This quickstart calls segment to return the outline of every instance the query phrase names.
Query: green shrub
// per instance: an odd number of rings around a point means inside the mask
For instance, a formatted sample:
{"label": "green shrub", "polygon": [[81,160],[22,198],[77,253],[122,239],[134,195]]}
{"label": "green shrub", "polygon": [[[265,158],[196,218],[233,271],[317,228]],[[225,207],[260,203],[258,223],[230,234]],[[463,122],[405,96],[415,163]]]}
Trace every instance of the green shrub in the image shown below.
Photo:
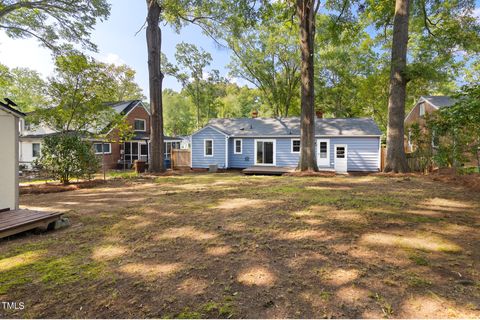
{"label": "green shrub", "polygon": [[71,178],[86,178],[91,179],[92,175],[99,169],[99,163],[90,144],[82,140],[82,138],[74,134],[60,134],[47,137],[44,140],[40,162],[43,167],[56,179],[65,184],[68,184]]}

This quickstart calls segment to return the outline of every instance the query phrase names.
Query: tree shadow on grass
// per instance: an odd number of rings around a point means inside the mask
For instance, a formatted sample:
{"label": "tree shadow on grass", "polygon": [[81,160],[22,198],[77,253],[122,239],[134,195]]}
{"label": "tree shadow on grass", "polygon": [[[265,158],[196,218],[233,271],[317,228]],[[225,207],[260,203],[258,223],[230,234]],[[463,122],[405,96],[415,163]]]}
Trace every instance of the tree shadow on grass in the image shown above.
{"label": "tree shadow on grass", "polygon": [[[479,224],[479,195],[467,191],[457,192],[444,185],[416,179],[406,183],[395,179],[363,177],[341,178],[254,178],[225,175],[198,175],[200,176],[159,178],[155,185],[134,184],[95,192],[91,190],[68,193],[62,199],[49,196],[41,199],[25,198],[39,206],[61,206],[63,202],[71,202],[72,218],[80,226],[49,234],[56,240],[38,244],[36,249],[47,253],[34,262],[45,266],[52,259],[60,260],[55,264],[49,264],[51,271],[78,273],[65,283],[54,277],[46,282],[39,281],[47,270],[18,265],[0,272],[4,277],[25,276],[32,280],[31,284],[16,283],[9,287],[0,299],[25,299],[30,306],[28,312],[13,312],[11,316],[60,317],[68,315],[74,317],[303,317],[478,317],[480,275],[476,268],[480,260],[478,249],[480,242],[478,232],[473,232]],[[35,240],[25,237],[14,244],[0,243],[1,261],[25,254]]]}

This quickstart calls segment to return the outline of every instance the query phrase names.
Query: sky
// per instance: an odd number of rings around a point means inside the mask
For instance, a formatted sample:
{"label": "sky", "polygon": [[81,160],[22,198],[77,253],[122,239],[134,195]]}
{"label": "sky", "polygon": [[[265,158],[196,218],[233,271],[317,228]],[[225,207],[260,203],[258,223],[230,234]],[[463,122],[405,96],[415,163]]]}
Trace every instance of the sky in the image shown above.
{"label": "sky", "polygon": [[[137,72],[136,77],[137,82],[143,90],[145,95],[148,96],[148,78],[147,51],[145,35],[145,29],[135,35],[145,22],[146,12],[146,6],[145,1],[119,0],[108,0],[112,5],[110,17],[107,21],[97,23],[91,37],[92,41],[98,46],[98,53],[86,52],[90,55],[103,62],[119,64],[127,64]],[[53,73],[53,62],[50,51],[42,47],[39,42],[33,39],[10,39],[0,30],[0,63],[4,64],[11,68],[16,67],[26,67],[40,72],[45,78]],[[200,28],[196,26],[184,27],[179,35],[168,26],[162,26],[162,52],[166,54],[169,61],[174,62],[175,46],[181,41],[194,44],[209,52],[212,56],[213,60],[210,68],[219,70],[222,75],[227,76],[228,71],[226,67],[230,60],[230,54],[228,49],[218,47],[212,39],[202,34]],[[164,88],[170,88],[180,92],[181,86],[173,77],[166,76],[164,80]]]}
{"label": "sky", "polygon": [[[148,97],[148,80],[147,53],[145,35],[145,29],[135,35],[145,22],[146,12],[146,6],[145,1],[135,0],[109,0],[112,5],[111,12],[109,19],[96,25],[92,35],[92,41],[98,45],[98,53],[88,53],[100,61],[118,64],[127,64],[136,71],[136,80],[145,93]],[[40,72],[45,78],[53,73],[53,62],[50,51],[42,47],[39,42],[33,39],[10,39],[0,30],[0,63],[4,64],[11,68],[16,67],[26,67]],[[182,41],[194,44],[209,52],[213,59],[211,68],[219,70],[221,75],[228,76],[227,66],[230,60],[230,53],[228,49],[218,47],[212,39],[202,34],[200,28],[196,26],[187,26],[178,34],[169,27],[162,25],[162,51],[166,54],[169,61],[174,63],[175,45]],[[180,91],[181,85],[172,77],[167,76],[164,80],[164,88]],[[480,18],[480,0],[477,0],[476,16]],[[230,79],[242,85],[247,84],[237,79]]]}

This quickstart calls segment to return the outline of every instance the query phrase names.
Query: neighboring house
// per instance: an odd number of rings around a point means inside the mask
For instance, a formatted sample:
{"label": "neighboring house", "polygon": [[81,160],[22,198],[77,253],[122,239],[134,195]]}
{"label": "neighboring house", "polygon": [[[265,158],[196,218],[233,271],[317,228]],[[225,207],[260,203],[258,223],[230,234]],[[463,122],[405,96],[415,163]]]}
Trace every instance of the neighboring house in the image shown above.
{"label": "neighboring house", "polygon": [[412,152],[415,147],[412,141],[411,134],[408,128],[415,124],[424,125],[425,119],[425,114],[430,114],[436,111],[441,108],[448,107],[454,105],[456,101],[452,98],[448,96],[421,96],[413,108],[408,114],[405,118],[404,123],[406,130],[406,144],[405,144],[407,152]]}
{"label": "neighboring house", "polygon": [[[191,168],[207,168],[211,165],[216,165],[220,168],[247,168],[253,166],[297,167],[299,161],[300,151],[300,118],[295,117],[287,118],[248,118],[226,119],[213,119],[203,128],[191,136]],[[319,170],[334,170],[338,172],[357,171],[373,172],[380,170],[380,142],[381,132],[375,122],[371,119],[363,118],[329,119],[318,118],[315,123],[316,127],[315,133],[316,137],[315,149]]]}
{"label": "neighboring house", "polygon": [[[121,168],[125,165],[127,168],[136,160],[143,160],[148,162],[150,154],[150,113],[147,107],[139,100],[128,101],[111,104],[111,108],[117,113],[123,115],[134,131],[134,137],[125,143],[119,143],[117,127],[106,129],[106,138],[103,143],[100,139],[90,139],[95,152],[99,157],[103,157],[102,161],[108,169]],[[31,127],[23,121],[20,139],[20,163],[27,167],[31,167],[33,162],[40,157],[41,153],[43,139],[47,136],[57,134],[57,132],[49,128],[42,126]],[[178,138],[164,137],[165,158],[169,159],[172,147],[180,149],[183,138]]]}
{"label": "neighboring house", "polygon": [[18,199],[19,191],[18,176],[19,172],[18,167],[18,150],[19,146],[18,142],[19,138],[19,119],[23,118],[26,115],[2,103],[0,103],[0,147],[2,151],[0,154],[0,211],[4,209],[9,209],[14,210],[18,209]]}

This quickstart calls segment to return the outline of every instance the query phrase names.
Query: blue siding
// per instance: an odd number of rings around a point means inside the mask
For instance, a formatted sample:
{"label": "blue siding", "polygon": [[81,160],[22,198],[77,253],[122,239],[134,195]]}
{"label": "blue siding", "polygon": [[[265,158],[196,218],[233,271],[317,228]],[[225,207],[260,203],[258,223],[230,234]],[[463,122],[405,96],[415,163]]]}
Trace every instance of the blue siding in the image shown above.
{"label": "blue siding", "polygon": [[246,168],[254,165],[254,139],[250,138],[242,138],[242,154],[234,154],[234,138],[229,138],[229,168]]}
{"label": "blue siding", "polygon": [[379,137],[352,137],[350,138],[330,138],[330,154],[332,167],[333,169],[334,157],[334,144],[347,144],[348,160],[348,171],[379,171]]}
{"label": "blue siding", "polygon": [[291,153],[291,142],[292,138],[279,138],[276,142],[276,166],[295,167],[298,165],[300,153]]}
{"label": "blue siding", "polygon": [[[330,138],[326,137],[317,137],[316,139],[330,139],[330,166],[320,167],[320,169],[334,169],[334,148],[335,144],[346,144],[348,149],[348,171],[378,171],[379,159],[379,137],[334,137]],[[225,159],[225,136],[212,129],[208,128],[192,137],[192,168],[207,168],[209,164],[217,164],[221,167],[224,167]],[[246,168],[254,165],[254,143],[257,138],[236,138],[242,140],[242,154],[234,154],[234,138],[229,138],[228,145],[228,168]],[[291,142],[292,138],[275,138],[276,154],[276,165],[281,166],[296,167],[299,160],[299,153],[291,153]],[[214,158],[203,157],[203,139],[214,139]]]}
{"label": "blue siding", "polygon": [[[192,158],[192,168],[208,168],[209,165],[216,164],[220,168],[226,168],[225,160],[226,162],[226,149],[225,151],[226,143],[226,136],[223,134],[213,129],[209,128],[205,128],[205,129],[197,133],[192,136],[191,146]],[[204,139],[213,139],[213,157],[204,157]]]}

